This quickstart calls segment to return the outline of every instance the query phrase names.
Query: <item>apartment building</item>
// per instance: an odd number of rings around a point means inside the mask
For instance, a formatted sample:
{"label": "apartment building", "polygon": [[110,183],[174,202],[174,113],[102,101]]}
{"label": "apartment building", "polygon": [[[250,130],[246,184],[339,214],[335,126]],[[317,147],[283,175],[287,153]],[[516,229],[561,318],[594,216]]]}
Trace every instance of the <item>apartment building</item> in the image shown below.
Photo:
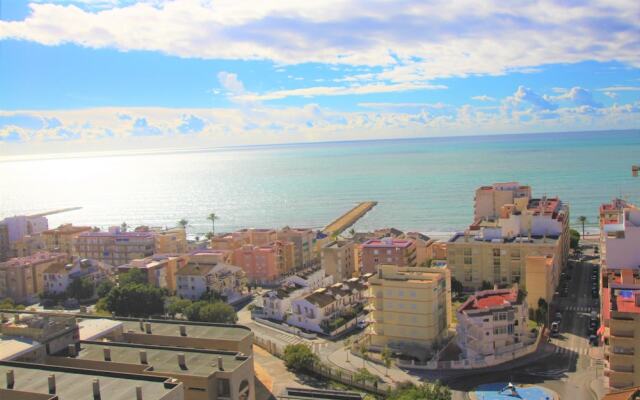
{"label": "apartment building", "polygon": [[640,211],[636,206],[621,199],[614,199],[611,203],[601,205],[600,210],[600,252],[601,264],[603,269],[635,268],[640,266],[640,226]]}
{"label": "apartment building", "polygon": [[289,242],[276,241],[266,245],[262,245],[246,244],[234,251],[233,256],[233,264],[242,268],[246,273],[248,280],[254,284],[271,284],[278,283],[284,275],[293,271],[294,249],[293,243]]}
{"label": "apartment building", "polygon": [[96,287],[102,282],[113,278],[114,274],[114,268],[108,264],[88,259],[76,259],[67,264],[60,263],[56,263],[49,266],[43,273],[44,287],[44,292],[52,294],[61,294],[65,292],[70,284],[78,279],[87,279]]}
{"label": "apartment building", "polygon": [[148,257],[154,254],[155,244],[155,240],[154,235],[150,232],[125,232],[121,231],[120,227],[110,227],[107,232],[97,231],[84,232],[78,235],[75,242],[75,247],[77,255],[81,258],[89,258],[94,259],[108,263],[114,266],[119,266],[130,262],[135,259],[139,259]]}
{"label": "apartment building", "polygon": [[0,223],[7,226],[9,239],[9,242],[12,243],[17,241],[28,235],[36,235],[45,231],[48,229],[48,221],[46,217],[40,215],[26,216],[16,216],[4,218]]}
{"label": "apartment building", "polygon": [[233,400],[255,400],[255,389],[252,357],[235,352],[163,346],[144,345],[113,342],[83,341],[77,347],[72,347],[63,353],[53,356],[46,357],[43,364],[59,366],[111,372],[124,371],[145,376],[170,377],[182,383],[184,387],[184,400],[228,399]]}
{"label": "apartment building", "polygon": [[176,283],[176,272],[188,264],[188,256],[184,255],[156,254],[152,256],[133,260],[127,264],[122,265],[117,268],[119,273],[125,273],[134,268],[138,269],[146,275],[148,283],[153,286],[168,289],[170,293],[175,293],[177,288]]}
{"label": "apartment building", "polygon": [[154,252],[158,254],[179,254],[186,253],[188,250],[187,246],[186,229],[177,227],[176,228],[166,229],[155,227],[140,226],[134,229],[135,232],[151,232],[155,240],[154,247]]}
{"label": "apartment building", "polygon": [[416,258],[415,262],[417,266],[424,266],[428,262],[432,260],[436,259],[436,255],[434,245],[436,241],[428,236],[418,232],[407,232],[400,237],[406,239],[412,240],[414,242],[416,250]]}
{"label": "apartment building", "polygon": [[248,243],[258,246],[264,246],[269,244],[279,239],[278,238],[277,233],[275,229],[265,228],[252,228],[248,229],[244,229],[237,232],[241,235],[243,234],[248,235]]}
{"label": "apartment building", "polygon": [[435,268],[415,267],[380,264],[377,272],[369,280],[369,304],[371,309],[373,326],[370,333],[371,345],[378,348],[388,347],[396,351],[411,355],[423,360],[431,353],[431,347],[447,337],[452,318],[450,278],[449,270],[445,268]]}
{"label": "apartment building", "polygon": [[328,243],[321,248],[321,265],[327,275],[332,276],[335,282],[346,280],[354,276],[356,272],[355,257],[356,245],[353,241],[345,240],[336,240]]}
{"label": "apartment building", "polygon": [[247,280],[245,272],[239,267],[227,264],[217,262],[214,257],[206,253],[196,253],[191,255],[188,264],[176,272],[177,288],[177,295],[181,297],[194,300],[200,299],[202,295],[208,292],[214,292],[224,296],[227,302],[232,303],[238,300],[247,294]]}
{"label": "apartment building", "polygon": [[[603,311],[605,346],[605,363],[606,367],[605,374],[609,379],[609,387],[615,389],[622,389],[640,385],[640,332],[640,285],[627,285],[610,282],[610,286],[603,292],[602,303],[606,305]],[[635,280],[640,282],[640,273],[635,272]]]}
{"label": "apartment building", "polygon": [[328,287],[317,289],[309,294],[291,301],[291,310],[292,314],[287,320],[288,324],[311,331],[321,333],[328,333],[334,329],[330,328],[331,322],[351,314],[353,318],[367,301],[368,281],[372,274],[367,274],[359,278],[352,278],[342,282],[336,283]]}
{"label": "apartment building", "polygon": [[384,237],[380,239],[371,239],[362,244],[361,250],[362,252],[362,262],[360,274],[375,273],[378,265],[385,264],[390,264],[402,267],[406,266],[413,267],[417,266],[416,246],[414,241],[410,239],[399,239],[391,237]]}
{"label": "apartment building", "polygon": [[500,213],[502,206],[509,204],[516,204],[528,201],[532,196],[532,192],[530,186],[521,185],[517,182],[506,182],[504,183],[495,183],[490,186],[481,186],[476,190],[474,200],[474,221],[485,219],[496,218]]}
{"label": "apartment building", "polygon": [[309,267],[318,261],[318,256],[315,250],[316,236],[315,232],[311,229],[303,228],[295,228],[285,227],[277,231],[277,240],[294,243],[294,268],[299,269]]}
{"label": "apartment building", "polygon": [[47,230],[41,234],[45,250],[52,251],[62,252],[72,256],[75,252],[74,243],[77,237],[82,233],[91,231],[93,229],[88,226],[74,226],[71,224],[63,224],[56,228]]}
{"label": "apartment building", "polygon": [[[14,313],[10,314],[4,314],[5,317],[10,316],[7,320],[0,321],[0,329],[1,343],[6,339],[17,338],[24,343],[33,343],[42,345],[43,349],[35,353],[29,352],[25,352],[19,355],[24,361],[37,361],[34,356],[38,356],[52,354],[65,350],[68,346],[77,344],[79,340],[79,327],[74,316],[64,315],[55,315],[32,313]],[[5,357],[0,357],[0,359],[8,359]]]}
{"label": "apartment building", "polygon": [[528,318],[528,308],[524,296],[519,296],[518,285],[510,289],[487,290],[475,293],[457,310],[457,342],[465,359],[482,361],[485,357],[495,356],[499,357],[513,352],[532,342],[529,338],[527,326]]}
{"label": "apartment building", "polygon": [[35,254],[42,251],[45,251],[45,245],[41,234],[36,234],[32,235],[26,235],[10,244],[10,257],[27,257]]}
{"label": "apartment building", "polygon": [[63,253],[44,252],[40,252],[31,256],[25,257],[14,258],[4,262],[0,263],[0,298],[10,298],[17,303],[23,303],[30,304],[38,300],[38,294],[45,292],[44,277],[44,271],[54,264],[66,264],[69,260],[69,256]]}

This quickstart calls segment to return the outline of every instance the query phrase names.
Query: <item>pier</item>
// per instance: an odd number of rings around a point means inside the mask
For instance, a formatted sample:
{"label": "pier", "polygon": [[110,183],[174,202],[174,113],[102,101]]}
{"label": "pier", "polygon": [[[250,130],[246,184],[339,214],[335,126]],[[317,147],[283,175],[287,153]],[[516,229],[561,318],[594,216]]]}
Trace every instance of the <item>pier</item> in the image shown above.
{"label": "pier", "polygon": [[55,214],[67,212],[82,209],[82,207],[68,207],[70,208],[66,208],[49,211],[32,215],[29,216],[31,217],[41,217]]}
{"label": "pier", "polygon": [[365,202],[362,202],[347,212],[336,219],[324,228],[322,232],[330,236],[338,235],[354,224],[368,212],[377,205],[377,201],[369,201]]}

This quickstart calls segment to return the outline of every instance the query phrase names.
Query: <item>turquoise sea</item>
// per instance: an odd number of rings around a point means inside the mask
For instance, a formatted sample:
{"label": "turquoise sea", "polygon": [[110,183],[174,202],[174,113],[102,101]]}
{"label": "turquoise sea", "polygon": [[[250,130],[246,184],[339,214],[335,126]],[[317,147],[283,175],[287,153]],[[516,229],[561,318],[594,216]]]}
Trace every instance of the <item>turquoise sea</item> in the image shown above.
{"label": "turquoise sea", "polygon": [[284,145],[152,154],[120,155],[0,162],[0,217],[81,205],[81,210],[50,216],[50,224],[55,226],[64,222],[101,226],[120,223],[171,226],[183,217],[189,221],[191,234],[205,233],[211,227],[205,216],[214,211],[217,215],[216,232],[228,231],[243,227],[276,227],[285,226],[321,227],[359,201],[376,200],[380,203],[356,225],[357,230],[389,226],[430,233],[459,231],[471,222],[475,187],[499,181],[518,181],[532,186],[535,195],[559,196],[570,204],[573,222],[580,215],[587,216],[591,226],[595,226],[599,204],[620,195],[640,204],[640,178],[631,178],[631,164],[640,164],[640,130],[626,131],[506,135]]}

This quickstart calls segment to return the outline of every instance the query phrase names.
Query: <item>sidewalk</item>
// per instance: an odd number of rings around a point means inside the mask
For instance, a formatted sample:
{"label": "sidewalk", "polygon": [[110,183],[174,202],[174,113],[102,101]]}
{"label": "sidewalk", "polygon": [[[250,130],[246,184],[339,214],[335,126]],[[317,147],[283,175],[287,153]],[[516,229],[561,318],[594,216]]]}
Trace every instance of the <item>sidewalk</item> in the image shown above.
{"label": "sidewalk", "polygon": [[[420,378],[414,375],[409,374],[394,365],[391,366],[388,371],[389,376],[385,375],[386,369],[384,366],[370,361],[364,361],[364,364],[368,370],[377,375],[385,382],[391,384],[407,381],[411,381],[417,384],[420,383]],[[327,358],[330,363],[335,366],[341,368],[354,372],[363,367],[363,359],[350,353],[347,360],[347,352],[343,347],[330,354]]]}

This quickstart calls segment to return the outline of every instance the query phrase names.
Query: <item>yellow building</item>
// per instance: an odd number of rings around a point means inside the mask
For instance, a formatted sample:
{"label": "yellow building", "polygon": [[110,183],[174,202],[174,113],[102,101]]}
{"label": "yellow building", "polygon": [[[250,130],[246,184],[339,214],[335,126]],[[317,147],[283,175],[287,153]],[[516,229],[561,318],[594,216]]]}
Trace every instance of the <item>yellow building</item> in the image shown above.
{"label": "yellow building", "polygon": [[40,252],[33,255],[26,257],[13,258],[0,264],[0,298],[9,298],[18,303],[32,303],[37,301],[38,294],[45,292],[44,275],[44,271],[53,264],[66,264],[69,260],[69,256],[63,253]]}
{"label": "yellow building", "polygon": [[321,264],[327,276],[332,276],[334,282],[340,282],[351,278],[355,273],[355,264],[354,260],[355,252],[355,245],[353,241],[337,240],[327,244],[322,248],[321,255]]}
{"label": "yellow building", "polygon": [[63,252],[69,255],[75,255],[74,242],[78,235],[84,232],[91,231],[92,228],[88,226],[74,226],[71,224],[64,224],[56,228],[45,231],[41,234],[45,249],[49,251],[54,251]]}
{"label": "yellow building", "polygon": [[10,244],[10,249],[11,257],[27,257],[35,254],[44,250],[45,250],[45,245],[41,234],[35,234],[33,235],[26,235]]}
{"label": "yellow building", "polygon": [[164,255],[156,255],[144,258],[131,260],[131,262],[118,267],[118,273],[125,273],[134,268],[140,269],[147,277],[148,283],[153,286],[167,289],[172,293],[176,293],[176,272],[187,264],[188,258],[186,255],[182,256],[178,255],[174,256]]}
{"label": "yellow building", "polygon": [[377,273],[369,279],[370,291],[370,305],[372,309],[373,325],[371,333],[371,346],[380,348],[387,346],[392,349],[423,359],[430,355],[432,346],[439,343],[447,337],[451,323],[452,316],[450,274],[447,268],[401,267],[394,265],[379,265]]}
{"label": "yellow building", "polygon": [[173,229],[159,230],[152,230],[155,241],[155,254],[179,254],[187,252],[187,243],[186,232],[184,228],[171,228]]}
{"label": "yellow building", "polygon": [[475,290],[479,289],[484,281],[492,285],[510,285],[517,282],[529,292],[528,301],[528,306],[533,309],[537,309],[538,293],[547,301],[551,300],[559,279],[560,265],[556,256],[562,252],[562,243],[558,238],[542,237],[518,237],[510,239],[483,239],[482,237],[457,234],[447,243],[447,261],[452,277],[461,282],[466,289]]}

